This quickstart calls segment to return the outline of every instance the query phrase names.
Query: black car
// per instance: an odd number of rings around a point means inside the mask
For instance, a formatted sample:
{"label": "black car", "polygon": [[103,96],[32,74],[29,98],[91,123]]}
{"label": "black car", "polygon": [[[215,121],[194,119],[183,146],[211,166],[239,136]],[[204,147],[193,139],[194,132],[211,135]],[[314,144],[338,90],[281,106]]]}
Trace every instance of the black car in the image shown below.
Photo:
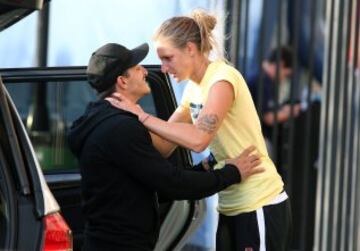
{"label": "black car", "polygon": [[[66,143],[65,134],[74,120],[83,113],[86,104],[97,97],[88,84],[84,67],[47,67],[36,68],[0,69],[0,250],[80,250],[82,244],[84,221],[82,216],[80,186],[81,178],[76,158],[71,154]],[[199,223],[204,213],[205,207],[204,201],[167,201],[160,204],[162,226],[158,243],[155,250],[180,250]],[[146,66],[149,72],[148,81],[153,93],[144,97],[140,102],[144,110],[163,119],[167,119],[176,108],[176,100],[168,76],[162,73],[159,66]],[[22,16],[29,13],[28,8],[21,11],[16,7],[10,8],[5,9],[0,8],[0,30],[17,20]],[[191,166],[191,156],[187,150],[178,148],[169,159],[176,166]],[[4,6],[0,1],[0,7]]]}

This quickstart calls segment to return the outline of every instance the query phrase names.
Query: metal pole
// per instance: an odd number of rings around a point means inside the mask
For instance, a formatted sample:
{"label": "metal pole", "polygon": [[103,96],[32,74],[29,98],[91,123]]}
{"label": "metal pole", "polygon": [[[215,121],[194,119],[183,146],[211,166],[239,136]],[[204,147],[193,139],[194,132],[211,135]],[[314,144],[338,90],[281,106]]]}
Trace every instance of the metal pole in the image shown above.
{"label": "metal pole", "polygon": [[326,177],[328,177],[330,172],[328,167],[327,154],[327,147],[330,143],[329,131],[328,128],[330,116],[328,106],[330,102],[330,97],[331,89],[329,84],[332,78],[332,72],[329,67],[333,64],[333,54],[331,49],[333,48],[333,34],[334,4],[335,0],[332,0],[326,4],[326,21],[328,24],[325,39],[325,50],[324,63],[323,82],[323,88],[321,112],[320,125],[321,131],[320,129],[319,148],[319,161],[318,170],[316,202],[315,223],[315,229],[314,244],[315,250],[323,250],[323,244],[326,228],[324,229],[325,212],[322,210],[326,202],[325,196],[326,194],[326,190],[329,186]]}
{"label": "metal pole", "polygon": [[[26,126],[29,131],[48,131],[50,126],[49,123],[48,113],[46,103],[47,86],[40,83],[36,83],[33,88],[33,100],[31,105],[29,109],[29,112],[26,123]],[[37,66],[41,67],[45,67],[47,64],[48,40],[49,20],[49,4],[45,4],[42,9],[39,13],[38,17],[37,38]]]}
{"label": "metal pole", "polygon": [[226,12],[225,17],[225,26],[224,33],[225,31],[224,38],[225,36],[224,44],[226,55],[227,60],[231,61],[231,54],[230,56],[231,50],[231,44],[232,38],[231,34],[232,24],[232,10],[233,0],[226,0],[225,5]]}
{"label": "metal pole", "polygon": [[259,79],[259,83],[257,83],[259,87],[256,96],[257,94],[258,113],[260,118],[262,117],[263,109],[262,110],[263,105],[264,85],[264,73],[262,69],[262,63],[264,59],[265,49],[264,42],[265,32],[267,32],[267,21],[266,23],[267,17],[267,5],[268,1],[263,1],[261,21],[260,34],[259,41],[259,55],[258,53],[259,71],[260,75]]}
{"label": "metal pole", "polygon": [[347,22],[346,33],[342,35],[346,38],[346,46],[344,46],[346,51],[343,51],[344,63],[344,79],[343,83],[344,91],[344,107],[343,112],[346,117],[342,119],[345,122],[343,139],[344,143],[344,147],[342,147],[344,153],[344,157],[340,166],[343,170],[343,185],[342,200],[341,204],[343,209],[340,216],[341,216],[340,221],[341,222],[339,236],[340,241],[339,246],[340,250],[348,250],[349,242],[353,241],[349,237],[349,226],[348,217],[350,213],[351,203],[350,199],[351,193],[350,186],[351,188],[351,176],[349,176],[353,169],[350,159],[352,159],[353,154],[352,149],[351,142],[354,135],[353,124],[353,108],[352,104],[354,99],[353,96],[353,79],[352,75],[353,69],[353,63],[349,61],[348,57],[349,55],[349,51],[354,49],[353,44],[353,39],[352,38],[355,33],[354,25],[356,10],[354,7],[354,1],[350,0],[348,3],[348,9],[345,15]]}
{"label": "metal pole", "polygon": [[339,27],[337,37],[339,44],[337,50],[337,65],[336,67],[337,77],[334,83],[336,85],[335,100],[334,106],[336,111],[333,123],[335,125],[334,130],[334,136],[338,138],[335,139],[336,144],[332,145],[331,147],[334,154],[332,163],[334,168],[334,174],[333,172],[334,181],[331,187],[334,188],[334,192],[331,196],[333,197],[332,214],[330,217],[333,222],[331,230],[331,235],[329,235],[329,242],[331,245],[332,250],[340,250],[340,243],[341,223],[340,216],[342,212],[347,206],[341,204],[342,200],[342,196],[346,196],[344,189],[343,177],[346,167],[344,167],[344,146],[345,130],[338,130],[338,128],[345,128],[344,122],[347,110],[345,106],[345,97],[347,96],[346,89],[347,82],[346,69],[346,57],[348,50],[348,38],[347,34],[349,29],[349,23],[347,18],[349,17],[349,0],[346,0],[341,2],[341,8],[339,8],[339,16],[338,23]]}
{"label": "metal pole", "polygon": [[277,42],[276,48],[277,54],[277,58],[276,62],[277,66],[276,71],[276,75],[274,93],[274,101],[275,99],[274,106],[274,122],[272,134],[273,154],[274,154],[273,158],[276,165],[279,165],[278,160],[278,154],[279,150],[278,148],[279,126],[277,113],[279,106],[279,87],[280,79],[279,81],[280,74],[279,70],[280,64],[280,59],[281,53],[280,49],[281,45],[282,29],[282,21],[283,23],[282,12],[283,0],[279,0],[277,12],[278,16],[277,21],[277,38],[276,42]]}
{"label": "metal pole", "polygon": [[241,72],[243,71],[242,66],[242,60],[241,60],[243,56],[242,53],[243,53],[242,49],[244,45],[242,41],[242,38],[244,27],[245,22],[244,22],[243,7],[243,1],[236,1],[234,10],[232,11],[236,11],[234,14],[235,18],[236,17],[235,21],[237,25],[236,28],[236,35],[237,33],[236,42],[236,48],[234,48],[235,53],[236,51],[236,56],[235,67]]}
{"label": "metal pole", "polygon": [[230,56],[229,60],[237,69],[239,65],[239,59],[238,61],[239,55],[239,31],[240,15],[239,17],[240,10],[240,6],[241,8],[239,1],[228,1],[228,10],[231,15],[229,15],[230,23],[229,27],[228,28],[230,31],[230,43],[228,44],[229,48],[228,49],[230,52]]}
{"label": "metal pole", "polygon": [[[292,38],[291,43],[293,56],[292,63],[292,69],[293,73],[291,77],[290,94],[290,100],[292,106],[294,104],[295,94],[295,86],[297,86],[298,80],[298,59],[297,55],[298,51],[299,25],[301,8],[299,8],[300,0],[295,0],[293,6],[293,25],[292,29],[293,33],[291,35]],[[288,160],[286,180],[287,182],[287,191],[292,199],[293,196],[292,186],[293,184],[293,167],[294,153],[293,149],[294,143],[294,122],[293,113],[291,110],[291,115],[289,123],[290,127],[289,138],[289,143]]]}
{"label": "metal pole", "polygon": [[38,17],[37,38],[37,65],[41,67],[45,67],[47,64],[48,44],[49,24],[49,4],[45,4],[43,8],[39,13]]}
{"label": "metal pole", "polygon": [[302,192],[303,196],[302,203],[302,209],[303,215],[301,223],[300,240],[300,250],[306,250],[309,244],[307,239],[308,235],[309,227],[307,223],[308,216],[309,190],[309,183],[310,169],[315,167],[311,164],[310,154],[311,148],[310,143],[310,139],[312,139],[312,133],[311,129],[312,121],[312,103],[311,99],[312,91],[312,86],[314,70],[314,60],[315,32],[315,16],[317,9],[317,0],[307,2],[311,5],[310,10],[311,10],[310,23],[310,33],[309,50],[308,67],[309,71],[307,87],[308,90],[307,95],[307,110],[306,114],[305,137],[305,143],[304,160],[304,183],[302,187]]}
{"label": "metal pole", "polygon": [[247,58],[248,42],[248,38],[249,14],[249,0],[246,0],[245,3],[245,10],[244,31],[243,48],[243,75],[246,76],[247,76]]}
{"label": "metal pole", "polygon": [[348,250],[357,250],[360,248],[359,243],[360,234],[359,209],[360,211],[359,203],[359,199],[360,195],[359,191],[360,187],[359,176],[360,172],[358,171],[360,163],[359,159],[360,151],[360,84],[359,71],[360,65],[358,65],[359,59],[359,46],[360,40],[359,36],[360,32],[360,10],[359,1],[354,0],[354,9],[356,10],[354,15],[355,19],[353,23],[353,30],[351,34],[353,34],[352,49],[352,62],[353,70],[351,78],[355,88],[353,92],[354,98],[352,104],[354,107],[353,115],[354,113],[354,122],[352,123],[354,127],[354,134],[351,141],[353,155],[350,161],[352,167],[350,177],[351,178],[350,197],[349,228],[349,232],[345,235],[348,236]]}
{"label": "metal pole", "polygon": [[[360,108],[359,110],[358,108],[357,117],[357,130],[356,130],[358,134],[357,137],[357,144],[356,142],[357,150],[354,155],[355,157],[356,155],[355,168],[356,166],[355,178],[357,182],[356,186],[355,187],[355,204],[356,202],[354,219],[355,223],[355,229],[353,233],[352,234],[352,240],[354,240],[354,250],[359,250],[360,246],[360,192],[360,170],[359,172],[358,168],[360,165],[360,137],[359,133],[360,129]],[[359,108],[360,102],[360,84],[359,67],[357,70],[357,90],[358,88],[357,97],[357,107]]]}

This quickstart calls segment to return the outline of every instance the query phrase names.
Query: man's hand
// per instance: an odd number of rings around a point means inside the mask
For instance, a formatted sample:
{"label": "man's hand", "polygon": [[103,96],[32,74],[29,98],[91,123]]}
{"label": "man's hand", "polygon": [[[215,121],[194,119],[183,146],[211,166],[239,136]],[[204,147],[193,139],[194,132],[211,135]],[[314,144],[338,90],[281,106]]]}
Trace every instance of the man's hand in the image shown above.
{"label": "man's hand", "polygon": [[251,146],[247,148],[237,157],[232,159],[225,160],[226,165],[227,164],[231,164],[237,167],[239,172],[241,176],[241,181],[243,181],[247,179],[251,175],[260,173],[265,171],[265,168],[257,166],[261,164],[260,157],[256,154],[250,154],[256,150],[255,146]]}
{"label": "man's hand", "polygon": [[[289,105],[291,104],[287,104],[282,107],[281,111],[285,113],[286,120],[288,120],[290,118],[291,114],[291,112],[293,112],[293,117],[297,117],[300,114],[301,110],[301,105],[299,104]],[[293,111],[291,111],[292,109]]]}
{"label": "man's hand", "polygon": [[[285,104],[287,105],[283,105],[277,112],[276,121],[280,123],[283,123],[289,120],[291,116],[291,110],[293,110],[293,114],[292,114],[294,118],[299,116],[299,115],[301,111],[301,105],[299,104],[295,104],[292,106],[289,104]],[[265,113],[264,112],[263,119],[264,123],[269,126],[271,126],[275,124],[275,115],[273,111],[269,111]]]}

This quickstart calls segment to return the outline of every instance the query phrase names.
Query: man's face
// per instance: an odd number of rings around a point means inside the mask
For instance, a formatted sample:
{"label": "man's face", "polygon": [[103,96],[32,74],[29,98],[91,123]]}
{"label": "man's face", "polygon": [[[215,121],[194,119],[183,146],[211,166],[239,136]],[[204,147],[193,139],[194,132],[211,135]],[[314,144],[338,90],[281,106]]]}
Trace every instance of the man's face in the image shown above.
{"label": "man's face", "polygon": [[277,63],[269,62],[265,62],[263,65],[264,68],[270,77],[271,79],[275,79],[276,77],[277,68],[279,67],[279,79],[281,81],[291,76],[292,72],[292,69],[287,67],[286,68],[284,64],[281,60],[279,66],[278,65]]}
{"label": "man's face", "polygon": [[127,76],[125,76],[128,85],[128,89],[127,90],[129,95],[134,96],[132,97],[140,98],[150,93],[151,91],[150,87],[146,81],[146,77],[148,73],[146,69],[142,66],[141,65],[137,65],[133,67],[132,67],[127,70]]}

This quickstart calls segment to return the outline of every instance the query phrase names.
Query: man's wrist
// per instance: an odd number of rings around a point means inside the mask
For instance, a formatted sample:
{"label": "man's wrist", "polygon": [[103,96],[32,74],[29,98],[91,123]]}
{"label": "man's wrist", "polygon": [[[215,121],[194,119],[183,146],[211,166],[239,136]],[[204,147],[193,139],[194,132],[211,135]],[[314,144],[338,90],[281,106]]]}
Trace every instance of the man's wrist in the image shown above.
{"label": "man's wrist", "polygon": [[232,171],[231,176],[228,178],[232,177],[230,178],[236,182],[236,183],[240,183],[242,181],[242,177],[240,172],[238,168],[237,169],[236,165],[230,163],[226,163],[228,164],[225,164],[224,168],[220,169],[221,170],[228,169]]}

